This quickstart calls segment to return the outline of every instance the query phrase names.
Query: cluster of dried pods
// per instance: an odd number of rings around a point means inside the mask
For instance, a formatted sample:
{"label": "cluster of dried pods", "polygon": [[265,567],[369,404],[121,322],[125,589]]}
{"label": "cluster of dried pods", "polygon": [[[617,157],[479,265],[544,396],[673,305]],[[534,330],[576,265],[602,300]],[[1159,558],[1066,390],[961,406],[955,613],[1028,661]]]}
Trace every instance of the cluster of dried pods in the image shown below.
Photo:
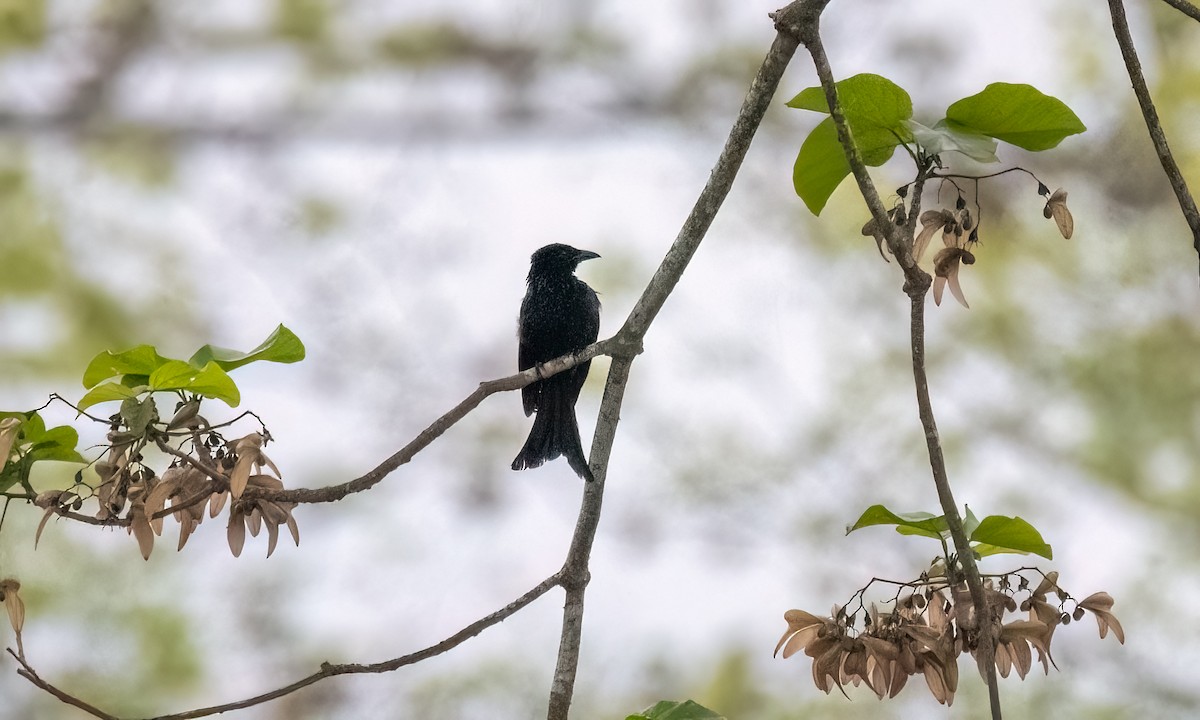
{"label": "cluster of dried pods", "polygon": [[[953,210],[944,208],[922,212],[918,220],[922,228],[914,239],[912,252],[915,262],[920,262],[934,235],[940,231],[944,247],[933,255],[933,293],[935,304],[940,305],[944,292],[948,288],[957,301],[965,307],[969,307],[959,281],[959,270],[962,265],[973,265],[977,259],[971,250],[979,240],[978,222],[972,215],[964,199],[960,194]],[[1043,211],[1044,218],[1054,220],[1064,239],[1072,238],[1074,227],[1073,217],[1066,204],[1067,192],[1061,188],[1051,193],[1044,184],[1039,183],[1038,193],[1047,198]],[[872,218],[862,228],[863,236],[874,236],[882,254],[887,244]],[[888,211],[888,218],[897,225],[904,225],[907,220],[903,205],[897,204]]]}
{"label": "cluster of dried pods", "polygon": [[[959,679],[958,656],[967,651],[980,662],[978,626],[969,590],[963,582],[954,585],[929,583],[923,590],[898,600],[890,613],[882,614],[873,602],[863,614],[863,628],[855,631],[855,615],[835,606],[830,616],[817,616],[801,610],[790,610],[783,616],[788,625],[774,652],[787,658],[801,651],[813,660],[812,675],[816,687],[828,694],[835,686],[845,695],[845,684],[864,684],[880,698],[897,696],[913,675],[922,675],[936,700],[949,706],[953,702]],[[1101,639],[1111,630],[1123,645],[1124,631],[1111,610],[1114,599],[1102,591],[1077,602],[1058,586],[1056,573],[1052,572],[1018,605],[1006,575],[1002,579],[998,590],[990,579],[984,590],[997,634],[994,641],[996,670],[1005,678],[1014,670],[1023,679],[1033,666],[1033,650],[1047,673],[1054,662],[1049,651],[1055,629],[1090,612],[1097,620]],[[1019,610],[1029,616],[1004,622],[1005,615]],[[1018,590],[1029,590],[1023,575]],[[1069,614],[1066,609],[1069,603],[1075,603]]]}
{"label": "cluster of dried pods", "polygon": [[[79,491],[90,491],[100,505],[95,517],[103,521],[123,517],[144,558],[149,559],[156,537],[162,535],[164,518],[173,517],[180,527],[177,549],[181,549],[206,516],[216,518],[229,503],[228,544],[234,556],[241,555],[247,531],[256,537],[265,526],[268,536],[268,558],[276,547],[281,525],[287,527],[296,545],[300,544],[298,527],[292,513],[296,504],[242,497],[248,487],[269,490],[283,490],[279,469],[262,450],[268,436],[255,432],[227,442],[214,432],[194,433],[194,455],[176,459],[160,476],[143,458],[145,436],[131,437],[127,431],[116,429],[109,433],[109,448],[104,458],[93,465],[100,482],[93,488],[80,482],[73,489],[48,491],[39,494],[34,503],[46,510],[35,536],[36,545],[50,517],[80,510],[86,498]],[[265,474],[262,469],[269,468],[275,475]]]}

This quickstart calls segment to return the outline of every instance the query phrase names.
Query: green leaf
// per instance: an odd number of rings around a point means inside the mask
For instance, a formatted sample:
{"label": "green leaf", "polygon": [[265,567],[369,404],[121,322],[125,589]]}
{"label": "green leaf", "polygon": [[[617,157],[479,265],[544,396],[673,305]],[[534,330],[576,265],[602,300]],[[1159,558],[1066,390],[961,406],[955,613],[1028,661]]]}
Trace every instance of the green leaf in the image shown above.
{"label": "green leaf", "polygon": [[121,403],[120,414],[130,432],[140,436],[145,433],[146,428],[152,423],[158,421],[158,412],[152,395],[148,395],[140,401],[136,398],[128,398]]}
{"label": "green leaf", "polygon": [[993,516],[984,517],[969,539],[980,544],[974,548],[981,556],[1002,553],[1025,554],[1033,553],[1052,561],[1052,549],[1033,526],[1020,517]]}
{"label": "green leaf", "polygon": [[992,83],[979,93],[955,102],[947,108],[946,121],[950,127],[963,131],[980,133],[1031,151],[1039,151],[1056,147],[1065,137],[1086,131],[1086,127],[1069,107],[1057,98],[1046,95],[1028,84]]}
{"label": "green leaf", "polygon": [[129,388],[142,388],[149,385],[149,374],[126,374],[120,377],[119,383]]}
{"label": "green leaf", "polygon": [[[905,90],[886,78],[875,74],[864,73],[847,78],[836,83],[838,98],[844,113],[856,132],[858,124],[901,130],[903,121],[913,116],[911,98]],[[786,104],[790,107],[829,114],[829,110],[824,91],[820,86],[813,86],[802,91]]]}
{"label": "green leaf", "polygon": [[0,492],[6,492],[13,486],[23,481],[26,477],[26,472],[29,466],[25,461],[8,463],[0,470]]}
{"label": "green leaf", "polygon": [[967,534],[968,538],[974,533],[980,522],[968,505],[965,505],[965,510],[963,522],[964,526],[964,532]]}
{"label": "green leaf", "polygon": [[[854,142],[864,163],[869,166],[879,166],[891,158],[897,145],[913,137],[905,122],[912,116],[912,104],[907,92],[891,81],[875,74],[859,74],[837,83],[839,99]],[[831,117],[816,126],[803,143],[793,169],[793,181],[796,192],[814,215],[819,215],[831,195],[851,171]],[[821,87],[809,87],[788,102],[790,107],[828,113],[828,106]]]}
{"label": "green leaf", "polygon": [[928,537],[937,539],[949,536],[948,526],[943,516],[938,516],[921,522],[906,523],[896,526],[896,532],[902,535],[907,535]]}
{"label": "green leaf", "polygon": [[39,440],[39,444],[44,444],[57,445],[74,449],[78,442],[78,433],[73,427],[67,426],[57,426],[44,432]]}
{"label": "green leaf", "polygon": [[157,391],[183,390],[210,398],[219,399],[225,402],[231,407],[236,407],[240,401],[240,394],[236,385],[224,370],[215,362],[208,362],[202,369],[178,360],[170,360],[154,371],[149,378],[150,389]]}
{"label": "green leaf", "polygon": [[44,422],[39,413],[35,412],[31,412],[27,414],[19,414],[24,420],[20,429],[22,442],[31,443],[39,442],[46,433],[46,428]]}
{"label": "green leaf", "polygon": [[661,701],[638,714],[627,716],[626,720],[725,720],[725,717],[690,700],[681,703],[673,701]]}
{"label": "green leaf", "polygon": [[909,535],[917,535],[939,539],[946,530],[946,525],[944,517],[922,512],[900,514],[892,511],[880,504],[876,504],[867,509],[852,526],[847,527],[846,532],[848,534],[860,528],[876,525],[894,525],[899,533]]}
{"label": "green leaf", "polygon": [[118,353],[107,351],[98,354],[89,364],[83,375],[83,386],[90,389],[103,381],[119,375],[133,374],[147,376],[168,360],[158,354],[152,345],[140,345],[134,348]]}
{"label": "green leaf", "polygon": [[25,418],[23,422],[16,430],[20,437],[15,444],[20,447],[26,447],[25,456],[27,463],[42,460],[53,460],[73,462],[85,462],[76,450],[79,439],[77,431],[69,426],[62,426],[46,429],[44,421],[36,411],[27,414],[17,413],[3,413],[9,417]]}
{"label": "green leaf", "polygon": [[79,402],[77,406],[81,411],[100,403],[116,400],[123,400],[134,397],[150,389],[147,385],[132,388],[119,383],[109,382],[97,386],[88,391]]}
{"label": "green leaf", "polygon": [[817,125],[802,144],[793,168],[793,182],[795,191],[814,215],[819,215],[832,194],[850,172],[850,167],[836,136],[836,129],[832,120],[828,118]]}
{"label": "green leaf", "polygon": [[83,463],[87,462],[75,448],[78,441],[77,435],[75,441],[69,444],[57,444],[53,443],[42,446],[37,446],[27,455],[32,461],[56,461],[78,463]]}
{"label": "green leaf", "polygon": [[995,163],[1000,161],[996,154],[997,141],[993,138],[961,127],[953,128],[943,119],[930,128],[911,120],[907,121],[907,125],[916,143],[920,145],[928,155],[940,155],[947,152],[958,152],[980,163]]}
{"label": "green leaf", "polygon": [[229,371],[246,364],[259,360],[283,363],[295,363],[305,358],[305,348],[301,341],[292,331],[280,324],[262,344],[247,353],[208,345],[203,346],[189,359],[189,363],[197,367],[202,367],[213,361],[224,370]]}

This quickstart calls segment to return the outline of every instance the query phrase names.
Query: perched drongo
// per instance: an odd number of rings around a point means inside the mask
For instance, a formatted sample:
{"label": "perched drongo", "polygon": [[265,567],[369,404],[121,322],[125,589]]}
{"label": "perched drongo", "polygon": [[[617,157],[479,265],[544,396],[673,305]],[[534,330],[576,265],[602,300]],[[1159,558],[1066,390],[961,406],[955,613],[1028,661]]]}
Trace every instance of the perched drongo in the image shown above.
{"label": "perched drongo", "polygon": [[[600,257],[596,253],[561,244],[550,244],[536,251],[531,257],[531,266],[527,279],[527,291],[522,303],[518,320],[518,366],[522,370],[581,349],[596,341],[598,336],[600,305],[596,292],[573,274],[581,261]],[[591,366],[589,360],[565,371],[526,386],[521,390],[525,415],[537,413],[528,438],[512,465],[514,470],[537,467],[560,456],[565,456],[570,466],[581,477],[590,481],[593,477],[583,452],[574,407]]]}

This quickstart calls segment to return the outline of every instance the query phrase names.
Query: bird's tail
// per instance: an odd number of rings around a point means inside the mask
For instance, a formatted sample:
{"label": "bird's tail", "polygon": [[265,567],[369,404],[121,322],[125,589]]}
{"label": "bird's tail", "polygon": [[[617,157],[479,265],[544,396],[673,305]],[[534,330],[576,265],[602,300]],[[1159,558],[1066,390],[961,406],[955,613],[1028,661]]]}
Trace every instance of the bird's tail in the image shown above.
{"label": "bird's tail", "polygon": [[571,468],[583,479],[591,481],[593,477],[583,452],[573,404],[560,397],[557,402],[546,404],[538,409],[529,435],[522,449],[512,464],[512,469],[519,470],[538,467],[548,461],[565,456]]}

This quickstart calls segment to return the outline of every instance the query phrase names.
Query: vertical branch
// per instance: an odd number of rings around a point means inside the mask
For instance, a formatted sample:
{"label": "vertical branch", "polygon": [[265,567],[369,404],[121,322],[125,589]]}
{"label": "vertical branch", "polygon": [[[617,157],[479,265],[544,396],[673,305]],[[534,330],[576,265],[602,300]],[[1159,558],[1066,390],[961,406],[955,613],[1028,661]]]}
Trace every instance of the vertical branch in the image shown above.
{"label": "vertical branch", "polygon": [[1193,235],[1193,245],[1200,257],[1200,211],[1171,152],[1146,83],[1130,32],[1122,0],[1108,0],[1115,35],[1136,97],[1157,155],[1176,196],[1183,215]]}
{"label": "vertical branch", "polygon": [[[920,418],[923,426],[932,473],[938,496],[970,593],[975,611],[979,664],[988,686],[992,720],[1001,719],[997,673],[994,660],[996,637],[995,624],[987,605],[982,582],[949,481],[930,399],[925,364],[924,331],[924,306],[931,279],[916,263],[912,255],[912,237],[919,205],[914,198],[914,211],[902,230],[887,219],[885,209],[857,149],[840,103],[833,74],[819,34],[819,14],[829,0],[798,0],[776,15],[777,28],[792,33],[805,45],[811,55],[845,154],[861,193],[878,227],[884,234],[905,275],[905,291],[911,302],[911,348],[914,380]],[[919,196],[920,182],[914,189],[914,195]],[[919,168],[919,180],[923,181],[923,169]]]}
{"label": "vertical branch", "polygon": [[948,478],[936,423],[932,408],[926,371],[924,342],[925,330],[924,322],[925,292],[911,294],[911,349],[914,381],[920,418],[923,428],[932,472],[939,499],[970,591],[978,630],[978,664],[984,673],[988,688],[992,720],[1000,720],[1001,716],[997,671],[994,659],[997,634],[992,616],[984,595],[982,582]]}
{"label": "vertical branch", "polygon": [[564,567],[560,574],[565,593],[562,628],[555,673],[552,680],[549,703],[548,718],[555,720],[568,718],[578,666],[584,610],[584,596],[590,576],[589,559],[599,521],[608,466],[624,393],[633,359],[633,354],[615,355],[610,368],[590,456],[594,481],[585,484],[584,495],[575,531]]}
{"label": "vertical branch", "polygon": [[692,210],[652,279],[614,339],[619,345],[614,351],[590,456],[590,464],[595,480],[586,486],[571,546],[561,576],[566,595],[560,646],[549,698],[548,720],[564,720],[568,718],[579,660],[586,584],[590,581],[589,560],[600,516],[608,465],[625,389],[634,357],[640,352],[642,340],[692,258],[727,195],[797,45],[794,38],[779,32],[751,85],[720,156]]}

